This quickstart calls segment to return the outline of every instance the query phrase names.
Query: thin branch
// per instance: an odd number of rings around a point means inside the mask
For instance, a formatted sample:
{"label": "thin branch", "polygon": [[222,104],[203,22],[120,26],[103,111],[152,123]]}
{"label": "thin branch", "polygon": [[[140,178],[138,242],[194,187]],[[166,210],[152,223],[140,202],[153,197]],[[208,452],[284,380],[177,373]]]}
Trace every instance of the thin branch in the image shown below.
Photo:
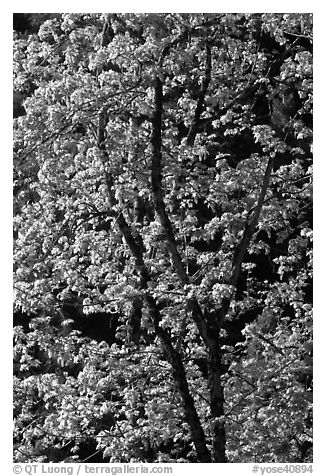
{"label": "thin branch", "polygon": [[225,417],[227,417],[233,413],[234,409],[240,405],[241,403],[245,401],[247,397],[248,397],[256,391],[256,388],[254,388],[251,390],[242,397],[240,398],[238,402],[234,404],[231,408],[225,415]]}
{"label": "thin branch", "polygon": [[258,332],[254,332],[254,336],[255,335],[262,340],[272,347],[275,351],[283,356],[285,355],[282,349],[278,347],[269,339],[268,339],[260,333]]}
{"label": "thin branch", "polygon": [[103,450],[102,448],[98,450],[93,453],[81,461],[83,463],[87,461],[94,456],[102,452]]}
{"label": "thin branch", "polygon": [[284,33],[290,36],[293,36],[297,38],[297,39],[302,38],[308,40],[312,43],[313,41],[313,37],[311,36],[299,34],[295,34],[295,33],[284,30]]}
{"label": "thin branch", "polygon": [[44,64],[56,51],[58,49],[68,40],[70,39],[67,36],[63,38],[63,40],[54,45],[52,49],[43,59],[38,65],[34,67],[34,68],[26,78],[20,85],[21,86],[23,85],[30,80],[33,76]]}

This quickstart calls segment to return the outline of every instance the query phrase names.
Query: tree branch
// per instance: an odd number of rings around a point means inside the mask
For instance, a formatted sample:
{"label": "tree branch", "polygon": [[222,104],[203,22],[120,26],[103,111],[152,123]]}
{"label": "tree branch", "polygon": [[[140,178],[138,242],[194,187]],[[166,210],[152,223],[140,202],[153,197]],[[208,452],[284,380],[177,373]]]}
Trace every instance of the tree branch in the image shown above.
{"label": "tree branch", "polygon": [[233,258],[232,272],[230,282],[231,286],[236,286],[239,276],[243,260],[248,247],[257,225],[265,198],[273,168],[273,159],[274,158],[270,157],[266,168],[260,193],[257,203],[255,207],[251,221],[247,225],[244,230],[242,238],[239,244],[236,248]]}
{"label": "tree branch", "polygon": [[196,409],[194,399],[190,392],[184,365],[180,354],[173,346],[169,335],[166,330],[160,326],[161,316],[154,298],[148,294],[146,298],[150,313],[150,314],[153,319],[156,333],[162,342],[167,358],[172,368],[172,374],[183,402],[183,408],[186,420],[191,432],[192,440],[195,446],[199,462],[211,462],[211,456],[206,444],[204,432]]}
{"label": "tree branch", "polygon": [[[165,207],[163,190],[162,185],[162,154],[161,150],[162,144],[162,123],[163,103],[162,82],[157,76],[155,84],[155,94],[154,113],[152,121],[152,127],[153,127],[151,139],[152,159],[152,168],[151,175],[155,209],[159,217],[162,226],[164,230],[165,237],[173,264],[180,281],[183,286],[190,283],[190,280],[176,244],[173,228]],[[206,320],[195,297],[193,297],[188,300],[188,307],[192,315],[194,321],[205,344],[208,342],[208,333]]]}
{"label": "tree branch", "polygon": [[[261,189],[257,203],[253,211],[253,215],[251,221],[246,226],[243,232],[242,239],[234,251],[231,275],[229,282],[229,284],[235,288],[237,284],[245,254],[246,253],[259,219],[264,202],[269,183],[273,168],[273,157],[270,157],[266,168]],[[225,298],[218,313],[218,318],[219,328],[221,328],[230,305],[231,298]]]}
{"label": "tree branch", "polygon": [[[224,412],[224,405],[223,388],[221,380],[221,358],[219,340],[219,328],[215,319],[211,315],[203,313],[196,298],[192,296],[187,303],[193,319],[204,342],[208,349],[208,386],[210,393],[210,405],[212,421],[213,458],[214,462],[226,462],[225,451],[225,432],[223,416]],[[162,186],[162,128],[163,96],[161,80],[157,77],[155,82],[154,99],[154,113],[152,123],[153,128],[151,137],[152,159],[152,186],[155,208],[163,228],[171,257],[176,271],[182,284],[185,285],[189,283],[189,279],[177,248],[172,225],[166,211]],[[158,324],[156,331],[161,337],[165,349],[168,353],[173,370],[174,377],[178,385],[180,393],[183,399],[185,413],[189,412],[193,404],[192,396],[189,394],[187,381],[182,362],[179,354],[171,345],[170,338],[165,343],[166,337]],[[210,51],[207,44],[207,53],[206,72],[192,125],[188,137],[189,144],[192,145],[196,135],[200,116],[210,79],[211,64]],[[206,445],[202,446],[200,442],[202,428],[197,418],[197,413],[194,406],[187,417],[187,421],[190,426],[198,454],[202,461],[209,461]],[[155,308],[152,313],[155,314]]]}
{"label": "tree branch", "polygon": [[206,54],[205,71],[205,75],[203,80],[201,86],[200,92],[198,97],[197,104],[194,116],[187,136],[187,146],[193,146],[198,129],[200,117],[203,109],[206,94],[210,83],[211,77],[211,71],[212,67],[211,58],[211,50],[208,41],[206,41],[206,47],[205,45]]}
{"label": "tree branch", "polygon": [[[163,103],[163,98],[162,83],[158,76],[155,81],[155,87],[154,91],[155,95],[154,110],[152,125],[151,147],[152,151],[152,169],[151,173],[153,196],[154,194],[154,205],[164,231],[165,237],[173,264],[180,281],[183,286],[190,283],[190,280],[185,267],[178,250],[172,225],[166,210],[162,185],[162,125]],[[191,296],[187,303],[188,308],[203,340],[206,345],[208,345],[208,330],[207,323],[196,298]]]}
{"label": "tree branch", "polygon": [[158,76],[156,77],[154,90],[155,96],[154,109],[154,113],[152,121],[152,135],[150,140],[152,156],[151,173],[152,188],[154,199],[154,205],[164,231],[171,258],[178,276],[183,286],[189,283],[189,278],[177,247],[172,224],[166,211],[164,200],[164,194],[162,186],[162,154],[161,150],[162,144],[162,130],[163,92],[162,83]]}

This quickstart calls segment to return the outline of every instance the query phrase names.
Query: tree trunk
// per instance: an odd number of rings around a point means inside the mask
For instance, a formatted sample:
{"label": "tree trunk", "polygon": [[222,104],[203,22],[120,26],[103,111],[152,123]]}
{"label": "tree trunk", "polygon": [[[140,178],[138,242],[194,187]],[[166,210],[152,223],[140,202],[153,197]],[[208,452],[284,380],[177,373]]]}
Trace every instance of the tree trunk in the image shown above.
{"label": "tree trunk", "polygon": [[207,447],[205,434],[203,429],[196,409],[194,400],[190,392],[185,370],[180,353],[174,349],[170,338],[168,334],[160,325],[160,316],[155,301],[151,296],[147,296],[147,302],[153,322],[155,326],[155,330],[162,343],[162,346],[166,354],[167,359],[171,365],[172,369],[172,374],[181,398],[185,419],[190,429],[191,437],[197,452],[198,462],[205,463],[212,462],[210,452]]}

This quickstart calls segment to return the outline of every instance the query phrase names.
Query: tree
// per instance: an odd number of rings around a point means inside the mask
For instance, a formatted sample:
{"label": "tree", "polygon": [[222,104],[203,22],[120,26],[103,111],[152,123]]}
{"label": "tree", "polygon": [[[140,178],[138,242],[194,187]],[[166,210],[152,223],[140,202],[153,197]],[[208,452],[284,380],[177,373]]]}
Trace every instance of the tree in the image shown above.
{"label": "tree", "polygon": [[[25,95],[22,114],[14,120],[15,270],[15,456],[16,461],[186,461],[198,462],[255,461],[309,461],[311,457],[311,316],[312,41],[311,14],[65,14],[45,19],[37,33],[16,34],[14,44],[14,91]],[[106,323],[106,330],[87,336],[85,323],[96,317]]]}

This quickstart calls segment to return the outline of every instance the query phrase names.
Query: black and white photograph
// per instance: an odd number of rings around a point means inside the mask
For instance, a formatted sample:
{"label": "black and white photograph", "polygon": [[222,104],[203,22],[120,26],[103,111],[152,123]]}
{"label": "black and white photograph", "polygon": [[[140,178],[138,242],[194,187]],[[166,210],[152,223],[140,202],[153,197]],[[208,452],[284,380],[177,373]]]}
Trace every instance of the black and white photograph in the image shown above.
{"label": "black and white photograph", "polygon": [[[67,468],[95,469],[124,468],[123,472],[144,472],[150,462],[157,473],[173,474],[174,463],[250,463],[246,474],[263,475],[261,464],[293,473],[313,473],[312,329],[313,267],[312,249],[313,209],[313,13],[306,12],[254,13],[90,13],[13,13],[12,69],[13,87],[13,396],[13,452],[14,474],[43,474],[47,468]],[[40,472],[26,472],[36,464]]]}

